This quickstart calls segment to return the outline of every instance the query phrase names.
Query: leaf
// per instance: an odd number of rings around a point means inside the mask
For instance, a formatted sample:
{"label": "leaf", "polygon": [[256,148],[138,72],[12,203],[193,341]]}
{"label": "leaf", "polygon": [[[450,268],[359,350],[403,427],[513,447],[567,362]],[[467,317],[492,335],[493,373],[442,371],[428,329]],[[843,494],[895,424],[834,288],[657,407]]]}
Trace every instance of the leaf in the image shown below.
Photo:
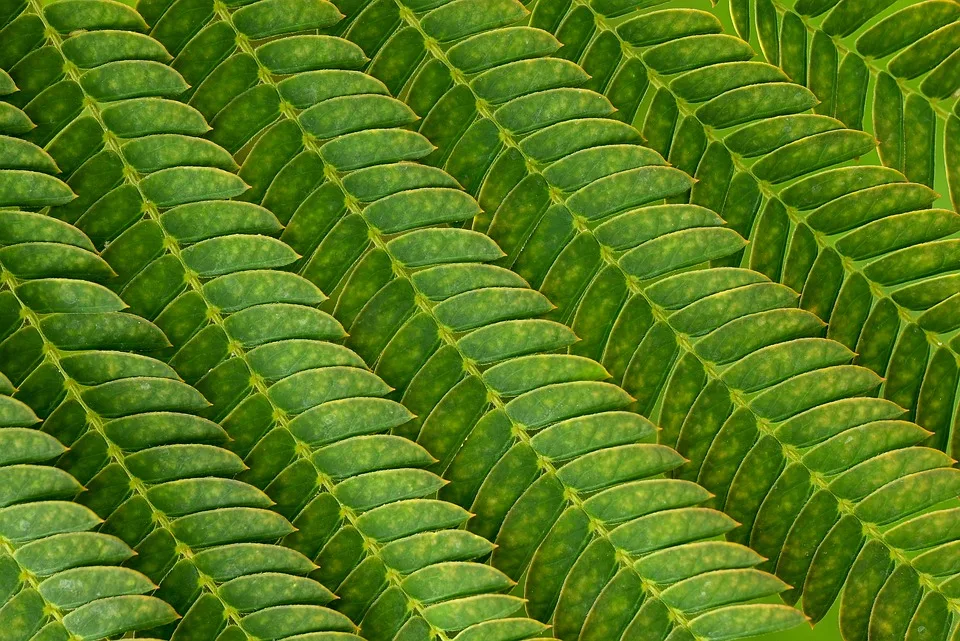
{"label": "leaf", "polygon": [[[71,633],[83,638],[93,639],[107,635],[122,633],[129,630],[134,626],[147,629],[168,623],[176,618],[176,613],[170,606],[156,598],[130,595],[112,597],[92,602],[64,616],[64,627]],[[129,616],[128,620],[120,619],[121,614]]]}
{"label": "leaf", "polygon": [[120,60],[97,67],[83,75],[81,84],[85,93],[97,100],[109,101],[153,95],[175,96],[187,89],[187,85],[175,71],[164,64],[152,61],[130,61]]}
{"label": "leaf", "polygon": [[15,169],[0,170],[0,205],[4,206],[19,205],[30,207],[41,207],[51,205],[64,204],[71,201],[75,196],[64,183],[48,175],[34,172]]}
{"label": "leaf", "polygon": [[287,0],[266,0],[253,6],[245,7],[237,11],[234,24],[241,33],[255,39],[308,29],[315,29],[330,26],[338,21],[341,15],[333,4],[322,0],[314,0],[302,6],[293,5]]}

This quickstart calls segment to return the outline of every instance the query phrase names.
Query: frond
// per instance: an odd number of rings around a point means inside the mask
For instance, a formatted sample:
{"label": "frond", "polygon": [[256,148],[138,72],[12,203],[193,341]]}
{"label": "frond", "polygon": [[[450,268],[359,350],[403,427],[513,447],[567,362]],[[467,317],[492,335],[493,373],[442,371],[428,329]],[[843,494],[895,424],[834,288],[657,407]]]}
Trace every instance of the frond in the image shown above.
{"label": "frond", "polygon": [[[0,262],[3,278],[0,359],[4,382],[3,422],[5,495],[0,508],[0,539],[3,543],[4,602],[0,615],[7,638],[108,638],[135,630],[189,634],[215,633],[227,623],[248,639],[288,628],[290,634],[323,630],[353,631],[355,627],[345,616],[321,606],[335,597],[307,575],[317,567],[300,553],[266,544],[294,531],[288,520],[267,509],[272,503],[264,493],[232,478],[245,467],[236,455],[221,447],[227,436],[219,426],[194,414],[209,403],[164,363],[137,353],[157,351],[169,344],[159,327],[123,311],[126,306],[114,292],[95,281],[108,281],[114,274],[82,232],[65,222],[31,212],[2,211]],[[73,197],[63,183],[37,183],[38,175],[27,175],[32,196],[49,201],[53,185]],[[40,149],[26,142],[26,148],[49,159]],[[38,415],[44,419],[40,430],[33,429]]]}
{"label": "frond", "polygon": [[[493,537],[515,501],[548,489],[552,506],[551,525],[565,510],[569,521],[592,520],[583,502],[602,490],[618,494],[653,492],[663,484],[653,478],[683,462],[672,450],[647,443],[654,432],[650,423],[615,410],[629,405],[631,398],[615,386],[596,382],[608,376],[601,366],[586,359],[549,354],[575,340],[566,327],[538,318],[553,307],[513,272],[484,264],[503,254],[483,235],[453,226],[476,215],[480,210],[447,173],[410,162],[431,154],[432,146],[421,136],[391,127],[413,123],[414,113],[388,95],[383,85],[355,72],[327,69],[314,60],[285,67],[296,72],[277,84],[268,63],[286,47],[294,51],[293,37],[223,54],[222,70],[251,55],[258,62],[261,84],[237,90],[219,112],[206,114],[215,128],[210,137],[245,157],[239,174],[254,186],[251,194],[288,224],[281,237],[303,256],[298,271],[333,296],[324,306],[349,330],[348,344],[389,384],[409,411],[428,420],[386,426],[417,439],[437,459],[432,468],[452,481],[439,495],[478,513],[468,529]],[[761,560],[735,545],[674,547],[709,538],[734,525],[718,512],[691,507],[708,497],[694,484],[678,484],[674,498],[651,512],[639,507],[642,502],[594,516],[585,543],[594,540],[590,553],[608,556],[639,607],[645,596],[657,614],[675,613],[681,626],[695,632],[715,624],[730,634],[749,634],[794,624],[797,614],[774,606],[726,606],[780,591],[784,585],[748,567]],[[617,426],[609,438],[582,449],[536,450],[534,432],[585,436],[599,423],[609,419]],[[692,562],[687,573],[674,576],[639,575],[635,561],[651,552],[668,548]],[[670,597],[711,579],[735,586],[728,601],[714,603],[706,611]],[[508,573],[519,581],[548,530],[543,526],[534,541],[504,539],[496,553],[515,557]],[[589,600],[559,604],[555,632],[567,638],[572,633],[563,616],[579,628],[598,591]],[[343,57],[323,62],[334,67],[363,64],[359,49],[335,38],[313,36],[328,51],[344,51]],[[581,458],[584,469],[604,459],[609,470],[592,480],[570,478],[556,490],[556,482],[578,467],[569,459]],[[687,533],[641,544],[670,519],[689,528]],[[602,635],[614,588],[597,605],[591,629]],[[222,11],[211,25],[192,27],[197,39],[237,18]],[[175,3],[157,20],[155,30],[181,19]],[[175,64],[192,66],[193,42],[184,44]],[[556,592],[535,613],[549,621],[556,605]],[[192,100],[222,78],[215,69],[203,80]],[[348,576],[337,592],[352,595],[355,575]],[[726,560],[696,564],[707,550]],[[578,555],[572,557],[566,571],[551,582],[557,590]],[[677,581],[680,586],[661,600],[660,590]],[[253,103],[274,106],[250,117]],[[580,399],[549,411],[563,396]],[[545,407],[537,421],[527,419],[540,403]],[[615,462],[623,459],[630,471],[618,472]],[[573,589],[566,591],[568,601],[583,598]],[[287,471],[266,489],[280,488]],[[444,416],[441,397],[456,417]],[[300,493],[290,508],[299,509],[304,499]],[[518,465],[523,472],[514,479],[508,472]],[[629,624],[637,610],[621,613]],[[363,619],[378,611],[379,599]],[[301,416],[325,410],[321,404]]]}
{"label": "frond", "polygon": [[[325,297],[312,283],[294,274],[273,270],[299,258],[286,243],[263,234],[279,232],[278,218],[261,206],[219,199],[240,194],[247,187],[231,172],[233,161],[221,146],[193,137],[209,129],[200,113],[176,101],[137,103],[138,98],[100,105],[111,98],[130,98],[135,91],[116,79],[107,98],[89,91],[86,74],[76,82],[107,146],[99,152],[93,135],[88,159],[73,172],[70,183],[89,201],[84,206],[50,211],[92,233],[118,276],[110,282],[141,316],[156,321],[173,345],[153,352],[170,362],[169,374],[179,376],[212,402],[182,407],[223,422],[233,452],[194,442],[133,453],[136,485],[172,480],[154,475],[176,473],[178,481],[219,475],[231,479],[220,493],[273,510],[256,518],[228,500],[149,532],[139,532],[137,496],[126,500],[127,484],[115,478],[132,463],[119,461],[92,476],[90,491],[109,527],[122,528],[138,545],[138,565],[161,585],[157,593],[186,615],[181,623],[165,632],[178,636],[223,634],[229,637],[277,638],[321,630],[354,631],[353,617],[366,638],[392,637],[402,627],[406,635],[482,634],[492,626],[504,634],[535,634],[545,627],[514,615],[522,611],[522,600],[504,593],[513,583],[498,570],[467,561],[490,553],[489,542],[454,529],[470,516],[465,510],[430,498],[443,481],[420,468],[433,462],[425,450],[401,438],[378,434],[411,418],[398,403],[379,398],[390,390],[354,353],[328,341],[343,338],[341,325],[314,306]],[[335,596],[324,588],[248,582],[242,595],[260,610],[244,617],[246,609],[217,597],[226,588],[191,566],[197,548],[237,543],[231,537],[270,541],[282,537],[289,548],[306,551],[322,565],[312,576],[337,589],[336,613],[321,606]],[[264,1],[238,12],[236,42],[277,34],[276,10],[288,15],[290,7]],[[104,390],[102,415],[123,420],[130,410],[115,406],[124,389]],[[339,15],[330,4],[316,3],[314,18],[323,22]],[[182,556],[177,565],[146,557],[147,550]],[[163,389],[138,388],[153,403],[163,403]],[[75,444],[78,465],[89,465],[93,454]],[[251,551],[241,562],[254,566],[259,556],[276,552]],[[180,510],[186,488],[166,497]],[[86,3],[107,13],[106,8],[128,15],[119,5]],[[176,95],[187,88],[178,72],[163,67],[177,78]],[[163,424],[142,427],[155,438],[162,433]],[[305,603],[263,603],[278,598],[312,600]],[[83,115],[55,134],[59,138],[72,131]],[[210,596],[185,587],[194,583],[212,590]],[[119,169],[112,178],[102,176],[104,165]],[[108,62],[87,74],[107,74]],[[227,14],[219,24],[232,26],[235,19]],[[91,186],[82,178],[89,175],[101,182]],[[294,30],[318,25],[297,22]],[[49,46],[66,48],[54,38]],[[98,22],[100,28],[122,26]]]}
{"label": "frond", "polygon": [[[426,117],[420,128],[439,148],[432,158],[463,178],[494,218],[477,223],[508,253],[504,261],[561,305],[554,316],[570,324],[585,341],[571,351],[599,359],[637,400],[636,409],[655,417],[663,430],[661,440],[692,460],[677,475],[703,483],[742,525],[731,537],[756,546],[795,588],[790,599],[797,600],[808,573],[821,580],[809,560],[842,516],[849,515],[864,538],[841,547],[853,557],[868,540],[867,555],[878,545],[895,559],[889,571],[909,575],[918,595],[941,604],[944,595],[932,575],[914,575],[904,549],[884,538],[881,527],[929,508],[924,501],[904,505],[880,521],[856,507],[871,493],[882,496],[904,483],[925,484],[924,478],[954,479],[950,458],[912,448],[930,435],[909,422],[888,423],[903,416],[894,404],[869,398],[884,382],[871,368],[896,376],[905,367],[916,369],[917,339],[923,348],[931,338],[916,326],[906,325],[891,369],[870,360],[876,342],[860,337],[858,366],[849,364],[855,355],[840,343],[820,338],[823,323],[814,314],[796,309],[797,297],[790,289],[743,269],[683,270],[736,254],[743,242],[695,198],[700,188],[734,206],[760,202],[761,188],[773,199],[772,184],[807,175],[784,199],[824,193],[825,180],[892,172],[867,168],[819,171],[867,150],[852,152],[864,135],[831,124],[838,146],[807,131],[802,146],[771,140],[759,167],[766,172],[750,200],[746,173],[734,193],[734,166],[717,170],[730,151],[720,144],[703,144],[691,168],[701,180],[696,183],[641,146],[637,131],[606,118],[595,93],[575,88],[586,78],[552,72],[564,64],[550,57],[549,39],[510,25],[525,18],[519,4],[490,2],[481,10],[454,2],[423,14],[401,7],[377,40],[380,50],[367,49],[374,74],[379,60],[392,61],[385,82]],[[660,44],[618,67],[620,73],[643,62],[650,79],[716,63],[717,69],[753,55],[745,43],[717,35],[694,52],[692,41]],[[881,580],[860,604],[850,598],[844,625],[850,635],[874,612],[874,627],[906,631],[914,610],[892,613],[881,605],[893,596]],[[935,460],[930,475],[908,480],[871,474],[862,494],[844,495],[838,477],[851,470],[848,480],[897,457]],[[778,200],[769,200],[752,239],[751,261],[767,260],[778,248],[759,232],[790,233],[788,210]],[[599,52],[602,40],[573,30],[578,15],[610,38],[616,34],[579,3],[562,21]],[[797,424],[853,407],[851,421],[818,426],[799,441],[792,432]],[[829,590],[816,590],[825,601],[804,600],[805,610],[819,619],[845,583],[847,565]],[[787,94],[805,95],[806,90],[784,82],[758,86],[774,106],[790,105]],[[682,132],[703,130],[699,118],[691,114],[669,139],[680,154],[696,149]],[[646,117],[645,136],[651,142],[659,128],[656,104],[672,98],[664,82]],[[819,531],[800,525],[815,510],[832,515]],[[358,16],[347,32],[369,34],[363,17],[383,3],[374,3]],[[859,433],[872,448],[850,452],[841,445]],[[478,92],[489,85],[504,91],[501,107]],[[685,200],[692,187],[694,203],[642,206],[664,198]],[[902,399],[903,383],[886,380],[886,396]],[[717,114],[739,106],[727,85],[715,93],[732,103]],[[937,483],[944,500],[956,494],[952,480]],[[562,114],[535,105],[550,95],[571,97],[548,102]],[[865,335],[881,337],[875,320],[866,322]],[[547,15],[547,4],[534,9],[532,23]],[[772,466],[761,480],[754,471],[760,463]],[[755,131],[740,137],[745,143],[764,139]],[[832,333],[846,320],[834,310]],[[886,325],[883,334],[892,346],[897,336]],[[509,46],[519,32],[526,48]],[[743,112],[749,115],[775,116],[757,108]],[[771,133],[783,123],[763,119]],[[854,571],[848,583],[856,591],[859,578]],[[567,41],[563,51],[584,52]],[[823,214],[806,222],[836,220]],[[824,543],[824,558],[837,547]],[[517,118],[529,106],[529,121]]]}
{"label": "frond", "polygon": [[[951,458],[924,443],[952,451],[957,374],[956,213],[934,208],[931,117],[944,119],[947,167],[957,117],[927,98],[947,90],[955,56],[926,36],[952,30],[946,4],[930,0],[912,32],[942,55],[912,85],[919,50],[904,38],[881,73],[865,35],[847,52],[856,5],[844,0],[823,20],[799,21],[830,9],[738,0],[731,6],[742,41],[706,12],[627,0],[308,0],[142,0],[136,10],[112,0],[32,0],[0,7],[0,204],[40,212],[0,211],[0,416],[12,416],[0,434],[31,445],[29,460],[0,460],[0,475],[30,476],[0,513],[42,506],[89,517],[71,531],[1,538],[0,623],[16,618],[24,638],[101,638],[131,633],[175,639],[505,640],[526,638],[683,640],[732,639],[784,629],[822,616],[840,595],[844,638],[897,641],[928,633],[945,641],[956,622],[957,471]],[[21,550],[69,533],[121,549],[81,581],[86,599],[62,604],[43,589],[87,562],[36,574]],[[872,68],[876,113],[901,103],[892,120],[873,117],[883,168],[858,161],[877,145],[860,127]],[[753,4],[767,63],[750,62],[748,4]],[[810,62],[774,51],[796,49],[798,28],[814,34]]]}
{"label": "frond", "polygon": [[[867,129],[880,141],[879,154],[883,165],[899,171],[912,181],[934,187],[936,176],[946,177],[955,211],[960,205],[960,187],[955,163],[960,121],[951,111],[956,105],[956,93],[960,86],[960,55],[957,44],[960,39],[960,11],[955,3],[936,0],[925,0],[891,11],[892,2],[864,3],[850,0],[797,2],[793,7],[778,6],[768,0],[731,1],[729,8],[739,35],[749,41],[753,25],[766,61],[783,69],[793,81],[808,87],[819,99],[815,112],[834,117],[853,129]],[[946,148],[947,156],[938,158],[937,148]],[[865,124],[865,112],[872,114]]]}
{"label": "frond", "polygon": [[[389,609],[381,626],[399,626],[409,618],[405,599],[421,599],[419,624],[457,629],[514,613],[523,603],[514,597],[484,593],[503,591],[511,582],[490,567],[458,562],[489,552],[489,544],[476,538],[418,532],[457,525],[468,513],[437,501],[395,503],[376,513],[373,507],[434,492],[440,479],[407,467],[430,462],[426,452],[388,437],[359,436],[408,418],[402,408],[364,398],[345,399],[323,414],[318,430],[339,411],[341,433],[310,434],[305,420],[290,428],[286,416],[306,409],[303,403],[381,394],[386,386],[364,370],[352,368],[360,359],[322,338],[339,338],[343,331],[333,319],[310,306],[324,296],[304,278],[265,269],[297,258],[285,243],[249,231],[278,231],[276,219],[261,207],[209,199],[238,194],[245,187],[235,175],[200,165],[209,156],[229,168],[231,157],[213,144],[186,136],[191,114],[178,102],[161,103],[168,120],[150,110],[158,104],[112,103],[100,110],[99,97],[88,92],[83,77],[79,81],[87,114],[66,125],[56,136],[68,136],[83,118],[92,117],[109,146],[98,153],[94,136],[88,159],[72,173],[71,181],[93,204],[85,208],[50,212],[72,220],[109,245],[103,254],[119,275],[109,283],[133,303],[133,311],[157,320],[175,342],[171,347],[158,327],[125,313],[115,318],[137,323],[155,342],[143,345],[128,337],[120,347],[137,348],[172,357],[169,361],[215,400],[212,406],[163,362],[119,353],[84,352],[75,356],[85,365],[81,373],[65,375],[60,392],[46,380],[41,390],[54,395],[43,408],[44,427],[71,447],[60,464],[88,484],[81,500],[107,520],[103,527],[137,548],[138,556],[132,564],[159,584],[157,594],[186,616],[156,633],[212,638],[278,638],[319,631],[355,632],[356,626],[344,615],[322,606],[336,597],[310,577],[317,567],[298,551],[263,544],[297,532],[291,547],[319,546],[335,531],[347,549],[320,573],[342,570],[357,539],[363,537],[365,580],[388,579],[393,588],[383,605],[393,607],[401,594],[401,614]],[[309,445],[295,450],[297,465],[268,489],[290,501],[314,498],[307,487],[295,486],[296,498],[283,494],[285,481],[300,482],[304,464],[312,471],[311,484],[326,478],[323,499],[311,502],[305,521],[340,501],[333,517],[352,517],[347,532],[324,520],[298,532],[278,512],[268,495],[234,476],[266,485],[291,459],[260,461],[263,450],[281,458],[294,432],[330,446],[313,454]],[[249,469],[236,454],[220,447],[228,435],[217,424],[186,412],[220,416],[241,401],[230,394],[255,395],[234,416],[243,415],[237,432],[264,427],[246,412],[268,406],[266,430],[230,447],[247,450],[277,423]],[[121,334],[90,318],[83,337],[71,336],[70,349],[111,348]],[[40,374],[27,368],[38,358],[55,353],[53,344],[36,340],[36,355],[23,349],[22,396]],[[99,21],[115,12],[126,20],[140,17],[119,4],[83,2]],[[409,577],[390,574],[380,559],[380,548],[393,541],[386,554],[399,555]],[[13,354],[33,335],[26,326],[3,344]],[[300,396],[303,386],[327,379],[329,390]],[[534,633],[543,627],[518,618],[504,624]],[[116,97],[131,95],[121,82],[110,83]],[[146,133],[129,129],[137,119],[155,128]],[[112,178],[103,176],[101,161],[120,170]],[[90,254],[108,277],[114,275],[107,263]],[[396,453],[392,463],[377,456],[384,448]],[[97,117],[126,107],[124,118]],[[267,396],[267,386],[277,378],[287,379]],[[352,466],[342,467],[344,454],[357,454]],[[92,186],[80,178],[87,174],[105,182]],[[52,226],[69,227],[50,218],[34,217]],[[353,527],[361,512],[370,511],[364,524]],[[353,602],[344,597],[337,606],[348,611]],[[208,128],[200,114],[195,134]],[[123,24],[100,22],[84,26],[117,27]],[[48,47],[68,47],[54,37]],[[109,63],[92,70],[106,75]]]}
{"label": "frond", "polygon": [[[812,38],[806,88],[787,81],[794,68],[783,71],[750,60],[756,53],[746,42],[722,33],[720,23],[708,14],[691,10],[649,12],[630,3],[602,3],[595,10],[580,2],[546,1],[537,3],[530,22],[557,34],[567,51],[578,51],[579,60],[602,59],[613,69],[642,68],[653,94],[637,111],[634,121],[654,149],[699,180],[689,201],[712,208],[751,243],[742,259],[732,258],[721,263],[746,265],[802,293],[801,305],[830,323],[827,335],[859,353],[857,362],[886,378],[880,394],[908,409],[910,417],[935,434],[929,444],[952,453],[958,379],[955,331],[960,325],[952,286],[959,219],[953,211],[930,208],[939,196],[932,189],[935,116],[928,100],[913,94],[904,121],[888,103],[901,101],[900,90],[890,75],[881,72],[874,83],[875,132],[886,168],[852,160],[872,153],[876,142],[859,128],[867,84],[855,52],[838,65],[836,46],[822,34]],[[777,15],[771,2],[762,1],[754,14],[767,60],[773,61]],[[884,5],[854,2],[808,4],[811,15],[836,3],[835,25],[851,23]],[[803,21],[783,17],[792,64],[801,66],[800,46],[791,42]],[[950,132],[956,123],[946,125],[946,158],[955,156]],[[913,155],[908,169],[904,155],[894,160],[891,145]],[[605,58],[601,54],[603,40],[620,44]],[[936,37],[949,40],[956,23]],[[912,140],[890,140],[894,129]],[[951,120],[943,105],[937,106],[942,120]],[[937,47],[913,49],[930,52],[932,61]],[[907,182],[898,170],[906,172],[916,183]]]}
{"label": "frond", "polygon": [[[537,101],[551,100],[555,113],[540,113],[539,127],[564,119],[591,119],[600,114],[635,124],[636,132],[587,132],[598,137],[590,146],[643,142],[697,181],[671,195],[671,202],[689,202],[715,211],[751,244],[713,263],[719,266],[747,266],[802,293],[801,306],[831,323],[827,334],[859,353],[858,363],[886,378],[880,394],[908,409],[910,417],[935,434],[929,444],[951,453],[958,386],[955,285],[957,214],[931,207],[938,195],[924,184],[909,183],[895,170],[851,161],[873,152],[876,143],[870,135],[844,126],[842,115],[807,113],[818,104],[818,96],[771,65],[749,60],[755,55],[748,43],[723,33],[719,21],[708,13],[690,9],[647,10],[649,3],[540,1],[524,8],[518,3],[483,3],[486,19],[458,34],[429,30],[420,36],[400,9],[383,0],[352,9],[354,20],[347,32],[373,59],[368,69],[425,118],[420,130],[439,148],[428,161],[445,166],[477,198],[486,213],[474,225],[484,232],[509,194],[522,198],[517,187],[528,164],[488,125],[483,106],[502,109],[503,126],[518,138],[531,135],[533,123],[516,121],[518,110],[537,110]],[[541,283],[524,272],[523,239],[503,236],[495,225],[488,231],[511,254],[510,243],[518,244],[515,268],[537,286]],[[484,95],[495,80],[514,81],[511,74],[532,83],[524,88],[498,84],[499,95]],[[434,12],[434,26],[456,13],[460,5],[445,3]],[[551,53],[580,64],[587,75],[558,60],[544,61]],[[603,92],[610,104],[588,98],[576,88]],[[446,66],[428,48],[452,52]],[[547,214],[528,210],[525,216],[539,222]],[[551,292],[551,299],[563,309],[565,301]],[[558,41],[523,24],[556,34]],[[956,156],[948,140],[946,158]],[[583,127],[568,123],[570,132]]]}

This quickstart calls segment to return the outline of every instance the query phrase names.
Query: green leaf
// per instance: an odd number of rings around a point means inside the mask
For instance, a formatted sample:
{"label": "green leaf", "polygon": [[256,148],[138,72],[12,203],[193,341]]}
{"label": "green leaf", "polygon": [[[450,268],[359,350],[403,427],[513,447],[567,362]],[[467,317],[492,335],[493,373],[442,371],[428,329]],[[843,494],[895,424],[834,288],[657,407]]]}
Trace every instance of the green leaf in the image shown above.
{"label": "green leaf", "polygon": [[39,587],[40,594],[48,601],[59,607],[70,608],[82,606],[98,599],[129,595],[143,594],[151,591],[156,587],[140,573],[123,568],[109,568],[87,567],[68,570],[59,573],[45,580]]}
{"label": "green leaf", "polygon": [[76,197],[67,185],[54,177],[31,171],[12,169],[1,169],[0,174],[0,206],[11,206],[16,205],[28,207],[39,207],[66,204]]}
{"label": "green leaf", "polygon": [[169,623],[177,618],[176,612],[166,603],[154,597],[146,596],[127,595],[110,597],[91,602],[66,615],[63,621],[64,627],[72,634],[84,639],[95,639],[122,633],[134,629],[147,629]]}
{"label": "green leaf", "polygon": [[303,30],[324,28],[333,25],[342,17],[334,4],[321,0],[312,0],[302,5],[294,4],[289,0],[265,0],[240,9],[234,15],[234,23],[239,31],[250,38],[255,39]]}

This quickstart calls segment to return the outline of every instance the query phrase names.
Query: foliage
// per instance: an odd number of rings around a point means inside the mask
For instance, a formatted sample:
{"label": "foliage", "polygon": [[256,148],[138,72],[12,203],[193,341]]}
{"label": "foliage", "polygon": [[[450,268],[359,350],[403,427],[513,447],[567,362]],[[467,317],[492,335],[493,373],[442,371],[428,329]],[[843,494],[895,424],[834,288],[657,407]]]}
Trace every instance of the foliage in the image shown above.
{"label": "foliage", "polygon": [[[636,1],[394,0],[141,0],[135,8],[109,0],[4,1],[0,7],[0,260],[0,442],[0,536],[0,628],[21,640],[145,637],[212,640],[625,639],[695,641],[743,638],[821,619],[841,593],[841,625],[846,640],[947,639],[958,623],[955,587],[960,476],[943,448],[950,448],[957,369],[955,212],[930,208],[932,171],[880,149],[886,168],[850,163],[876,144],[840,107],[859,87],[836,75],[827,103],[819,59],[811,57],[810,89],[796,83],[796,59],[772,57],[782,68],[749,60],[755,51],[704,11]],[[933,71],[911,96],[940,96],[954,76]],[[731,5],[740,35],[752,9],[760,27],[773,4]]]}
{"label": "foliage", "polygon": [[[729,6],[738,34],[749,41],[753,22],[765,60],[782,68],[794,82],[806,85],[820,100],[815,112],[836,117],[850,128],[861,129],[865,126],[880,140],[880,157],[884,165],[899,170],[911,180],[933,187],[935,175],[946,175],[954,208],[960,200],[956,160],[960,120],[951,111],[960,82],[957,72],[960,61],[956,45],[960,33],[957,21],[960,11],[955,3],[930,0],[905,4],[888,1],[865,3],[814,0],[796,2],[792,7],[765,0],[734,0]],[[937,146],[945,147],[944,157],[937,159]]]}
{"label": "foliage", "polygon": [[[769,0],[733,0],[729,6],[740,34],[747,35],[753,22],[764,56],[783,70],[752,60],[757,53],[746,42],[723,32],[720,21],[703,11],[683,8],[644,11],[660,2],[629,3],[546,0],[535,4],[529,23],[556,34],[564,46],[558,54],[580,63],[593,77],[590,82],[639,127],[651,147],[698,180],[688,200],[714,210],[751,243],[743,256],[736,254],[718,264],[747,266],[802,293],[800,305],[831,324],[827,335],[859,353],[858,362],[886,379],[880,394],[909,410],[909,416],[934,434],[929,444],[954,454],[958,378],[956,329],[960,328],[956,279],[958,222],[954,211],[929,208],[938,196],[932,189],[936,163],[948,177],[954,210],[958,206],[957,149],[960,121],[951,110],[957,108],[956,2],[912,3],[904,12],[877,20],[892,1],[799,2],[789,8]],[[857,130],[872,109],[871,123],[883,164],[898,171],[846,162],[874,150],[873,137]],[[816,29],[808,19],[835,6]],[[855,48],[839,38],[861,32]],[[624,97],[625,73],[634,92]],[[930,70],[919,87],[912,79]]]}

